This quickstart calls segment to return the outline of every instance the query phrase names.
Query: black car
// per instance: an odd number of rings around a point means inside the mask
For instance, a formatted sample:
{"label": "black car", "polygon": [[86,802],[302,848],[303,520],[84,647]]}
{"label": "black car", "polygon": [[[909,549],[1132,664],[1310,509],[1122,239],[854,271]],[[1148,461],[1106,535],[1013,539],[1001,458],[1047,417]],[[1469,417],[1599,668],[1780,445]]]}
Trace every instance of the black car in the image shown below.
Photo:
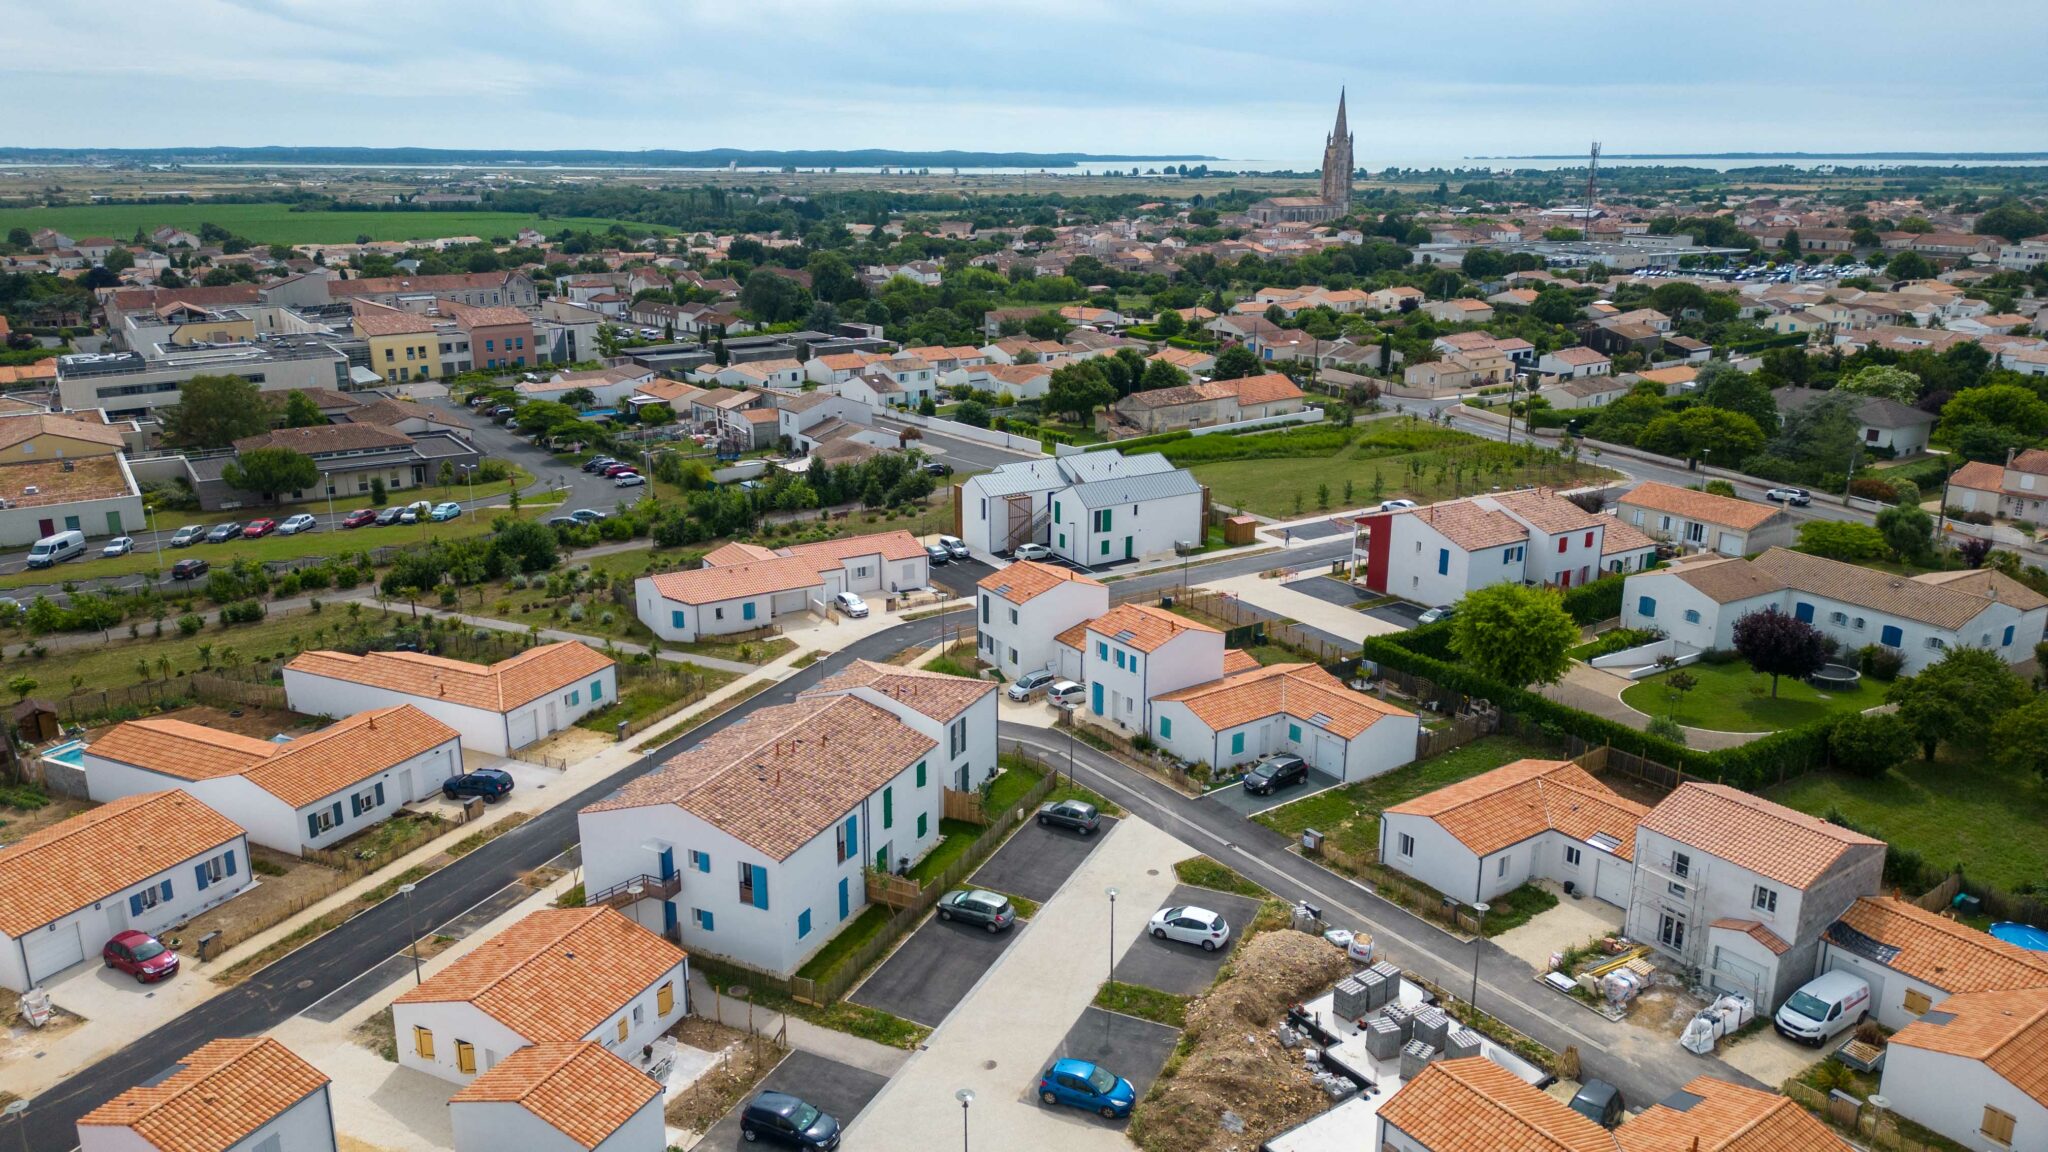
{"label": "black car", "polygon": [[1016,920],[1015,909],[1009,900],[999,893],[975,889],[962,889],[950,892],[938,902],[936,914],[940,920],[982,925],[989,933],[996,933],[1012,927]]}
{"label": "black car", "polygon": [[551,527],[562,528],[576,528],[582,526],[581,522],[570,516],[554,516],[547,519],[546,523]]}
{"label": "black car", "polygon": [[375,522],[378,526],[389,526],[398,523],[405,510],[404,506],[395,506],[386,508],[378,513]]}
{"label": "black car", "polygon": [[443,792],[448,799],[455,800],[470,796],[480,796],[488,802],[495,802],[512,791],[514,786],[513,776],[500,769],[487,768],[451,777],[444,782]]}
{"label": "black car", "polygon": [[1305,783],[1308,778],[1308,767],[1300,756],[1282,753],[1273,755],[1259,761],[1243,778],[1242,787],[1247,794],[1268,795],[1283,787]]}
{"label": "black car", "polygon": [[179,561],[172,566],[170,574],[173,580],[183,581],[196,579],[207,575],[210,566],[207,560],[199,558],[188,558]]}
{"label": "black car", "polygon": [[768,1091],[760,1094],[743,1109],[740,1123],[743,1139],[748,1142],[766,1140],[796,1147],[826,1150],[836,1149],[840,1145],[841,1128],[836,1119],[797,1097],[782,1092]]}
{"label": "black car", "polygon": [[927,545],[925,549],[929,565],[936,566],[948,564],[952,561],[952,554],[945,548],[937,544]]}
{"label": "black car", "polygon": [[1066,800],[1042,805],[1037,812],[1037,821],[1040,825],[1064,827],[1074,830],[1085,836],[1093,833],[1099,825],[1100,817],[1098,810],[1092,805],[1076,800]]}
{"label": "black car", "polygon": [[222,543],[240,539],[243,533],[244,525],[238,522],[227,522],[218,525],[206,534],[205,539],[208,543]]}
{"label": "black car", "polygon": [[922,465],[922,469],[926,474],[939,477],[950,476],[955,469],[948,463],[937,461],[927,461]]}
{"label": "black car", "polygon": [[588,473],[594,473],[618,461],[613,458],[605,456],[600,456],[584,462],[581,467],[581,471]]}

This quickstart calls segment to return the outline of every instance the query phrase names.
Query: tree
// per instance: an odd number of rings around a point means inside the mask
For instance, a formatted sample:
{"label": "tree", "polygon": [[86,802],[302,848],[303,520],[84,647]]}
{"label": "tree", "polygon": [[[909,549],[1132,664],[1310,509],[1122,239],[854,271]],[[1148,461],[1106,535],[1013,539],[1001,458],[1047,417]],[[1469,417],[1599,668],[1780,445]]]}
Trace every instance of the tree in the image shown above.
{"label": "tree", "polygon": [[1796,258],[1802,250],[1802,244],[1800,236],[1796,229],[1788,229],[1779,246],[1780,250]]}
{"label": "tree", "polygon": [[[7,688],[16,695],[18,703],[23,701],[39,687],[39,682],[26,674],[18,674],[7,680]],[[15,229],[16,232],[25,232],[21,229]]]}
{"label": "tree", "polygon": [[1450,648],[1462,663],[1480,674],[1516,687],[1557,683],[1571,663],[1567,651],[1579,641],[1579,627],[1564,607],[1561,595],[1553,589],[1502,582],[1469,593],[1464,597],[1453,620]]}
{"label": "tree", "polygon": [[1541,289],[1530,310],[1532,316],[1546,323],[1556,325],[1570,324],[1579,318],[1579,305],[1570,293],[1561,289]]}
{"label": "tree", "polygon": [[1886,398],[1908,406],[1917,403],[1921,388],[1921,380],[1911,372],[1895,367],[1883,365],[1872,365],[1840,380],[1836,389],[1854,394]]}
{"label": "tree", "polygon": [[1713,407],[1695,407],[1681,412],[1662,415],[1650,422],[1638,437],[1637,444],[1647,451],[1694,460],[1704,458],[1732,469],[1764,446],[1764,435],[1751,418],[1741,413]]}
{"label": "tree", "polygon": [[1995,384],[1963,390],[1942,407],[1940,430],[1946,438],[1954,438],[1965,427],[1976,424],[1997,426],[2030,438],[2037,438],[2048,432],[2048,403],[2028,387],[2012,384]]}
{"label": "tree", "polygon": [[1933,519],[1928,513],[1913,505],[1903,503],[1882,509],[1875,518],[1876,529],[1881,533],[1890,551],[1901,560],[1911,562],[1923,560],[1931,550]]}
{"label": "tree", "polygon": [[270,410],[256,384],[237,376],[197,375],[181,385],[178,404],[160,409],[165,441],[176,446],[201,449],[230,447],[235,440],[264,433],[268,428]]}
{"label": "tree", "polygon": [[1162,338],[1170,338],[1181,334],[1185,329],[1185,321],[1178,311],[1171,309],[1164,309],[1155,316],[1152,325],[1154,332]]}
{"label": "tree", "polygon": [[1829,736],[1830,758],[1835,767],[1870,780],[1880,778],[1911,755],[1915,747],[1913,733],[1904,720],[1891,713],[1857,713],[1845,717],[1836,724]]}
{"label": "tree", "polygon": [[382,476],[373,476],[370,485],[370,502],[372,506],[381,507],[385,506],[388,500],[388,492]]}
{"label": "tree", "polygon": [[1704,405],[1747,415],[1766,436],[1776,434],[1779,426],[1779,416],[1768,385],[1753,374],[1740,371],[1725,361],[1716,360],[1699,369],[1694,381],[1700,402]]}
{"label": "tree", "polygon": [[1241,345],[1232,345],[1217,356],[1212,376],[1213,380],[1227,380],[1243,378],[1260,374],[1264,369],[1255,354]]}
{"label": "tree", "polygon": [[133,253],[125,248],[118,247],[111,250],[104,259],[101,266],[107,271],[116,274],[134,267],[135,263],[135,257]]}
{"label": "tree", "polygon": [[1916,252],[1904,251],[1892,256],[1886,266],[1886,274],[1894,280],[1920,280],[1934,277],[1938,270],[1928,258]]}
{"label": "tree", "polygon": [[1116,389],[1106,378],[1095,360],[1090,360],[1063,366],[1055,370],[1048,382],[1048,390],[1042,403],[1047,411],[1071,414],[1076,423],[1086,424],[1097,407],[1112,403],[1118,398]]}
{"label": "tree", "polygon": [[1779,677],[1784,676],[1804,677],[1820,670],[1827,662],[1826,638],[1817,627],[1771,608],[1750,612],[1737,619],[1733,627],[1733,645],[1755,672],[1771,676],[1771,696],[1777,698]]}
{"label": "tree", "polygon": [[9,244],[15,248],[26,249],[32,246],[33,236],[31,232],[24,227],[14,227],[9,230],[7,237]]}
{"label": "tree", "polygon": [[1136,391],[1152,391],[1164,388],[1176,387],[1187,383],[1187,376],[1177,367],[1163,360],[1151,360],[1137,383]]}
{"label": "tree", "polygon": [[286,395],[284,407],[285,426],[294,428],[319,426],[328,423],[318,406],[305,392],[294,388]]}
{"label": "tree", "polygon": [[1944,657],[1915,676],[1898,679],[1886,696],[1922,748],[1923,758],[1931,761],[1939,744],[1949,743],[1971,752],[1982,752],[1998,719],[2027,701],[2030,689],[1994,652],[1968,647],[1950,649]]}
{"label": "tree", "polygon": [[234,488],[258,493],[276,503],[284,492],[299,491],[314,487],[320,476],[318,465],[308,456],[286,447],[263,447],[242,452],[222,468],[221,479]]}
{"label": "tree", "polygon": [[2048,782],[2048,694],[2042,694],[2007,712],[1995,721],[1991,729],[1991,743],[1994,763],[2008,772],[2034,774]]}
{"label": "tree", "polygon": [[[1813,470],[1844,469],[1860,440],[1862,424],[1856,410],[1861,401],[1848,393],[1830,392],[1803,407],[1793,409],[1784,415],[1778,436],[1771,442],[1770,453]],[[1807,355],[1802,351],[1797,353],[1803,363]]]}
{"label": "tree", "polygon": [[2006,200],[1979,215],[1974,230],[1977,234],[1998,236],[2015,244],[2022,239],[2048,232],[2048,215],[2019,200]]}
{"label": "tree", "polygon": [[956,408],[952,418],[959,423],[978,428],[987,428],[990,421],[990,412],[987,405],[972,399],[961,402]]}
{"label": "tree", "polygon": [[1875,559],[1886,551],[1888,543],[1885,535],[1876,528],[1861,523],[1844,521],[1809,520],[1800,525],[1798,551],[1846,562],[1857,562]]}

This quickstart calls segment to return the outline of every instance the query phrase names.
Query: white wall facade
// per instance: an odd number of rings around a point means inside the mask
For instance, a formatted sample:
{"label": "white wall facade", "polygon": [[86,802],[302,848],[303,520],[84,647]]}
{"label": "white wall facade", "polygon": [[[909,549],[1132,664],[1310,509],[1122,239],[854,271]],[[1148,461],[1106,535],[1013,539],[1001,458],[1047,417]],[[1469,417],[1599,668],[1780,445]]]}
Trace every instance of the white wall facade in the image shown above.
{"label": "white wall facade", "polygon": [[935,741],[938,746],[927,754],[929,772],[938,774],[941,786],[971,792],[996,774],[997,762],[998,689],[987,692],[957,716],[944,722],[933,718],[884,693],[865,687],[854,688],[847,693],[891,712],[909,728]]}
{"label": "white wall facade", "polygon": [[1525,578],[1539,584],[1578,587],[1597,579],[1603,571],[1601,556],[1604,528],[1595,527],[1554,534],[1531,527],[1527,546]]}
{"label": "white wall facade", "polygon": [[1938,1007],[1951,993],[1878,962],[1837,947],[1823,939],[1816,974],[1841,970],[1864,980],[1871,990],[1872,1010],[1880,1023],[1895,1031],[1919,1020],[1921,1014],[1907,1009],[1904,1002],[1908,992],[1918,992],[1927,998],[1929,1008]]}
{"label": "white wall facade", "polygon": [[639,619],[661,639],[687,643],[706,637],[747,632],[768,626],[779,617],[822,608],[838,584],[837,579],[805,588],[761,594],[696,605],[668,599],[660,594],[652,577],[641,577],[635,581],[636,611]]}
{"label": "white wall facade", "polygon": [[1153,700],[1151,733],[1161,746],[1182,759],[1223,768],[1252,762],[1269,753],[1286,752],[1301,756],[1312,768],[1347,782],[1373,777],[1412,761],[1416,752],[1419,718],[1385,716],[1350,740],[1322,730],[1308,721],[1281,712],[1222,730],[1214,730],[1181,701]]}
{"label": "white wall facade", "polygon": [[1416,515],[1397,515],[1385,522],[1393,534],[1389,544],[1387,592],[1418,603],[1436,605],[1455,603],[1470,591],[1496,584],[1523,581],[1533,546],[1520,542],[1468,552]]}
{"label": "white wall facade", "polygon": [[1106,613],[1110,604],[1107,587],[1067,580],[1021,604],[1015,604],[986,590],[978,590],[977,614],[978,646],[982,659],[999,669],[1003,676],[1013,680],[1026,672],[1058,666],[1057,636],[1075,625]]}
{"label": "white wall facade", "polygon": [[667,1145],[662,1109],[663,1097],[653,1096],[622,1125],[590,1150],[519,1104],[507,1101],[465,1101],[448,1104],[456,1152],[621,1152],[664,1152]]}
{"label": "white wall facade", "polygon": [[459,704],[437,697],[415,696],[385,688],[322,676],[286,667],[283,676],[289,707],[305,714],[338,717],[409,703],[457,731],[463,748],[503,756],[574,724],[579,718],[617,699],[617,666],[610,666],[553,692],[503,712]]}
{"label": "white wall facade", "polygon": [[[1199,490],[1176,496],[1090,508],[1080,498],[1075,487],[1052,495],[1055,514],[1049,527],[1052,551],[1071,561],[1090,566],[1174,554],[1178,543],[1200,544],[1204,537],[1201,521],[1202,495]],[[1108,530],[1099,530],[1102,514],[1108,514]]]}
{"label": "white wall facade", "polygon": [[2048,1108],[1976,1060],[1897,1044],[1888,1045],[1881,1087],[1893,1110],[1970,1148],[1994,1148],[1980,1132],[1987,1104],[2015,1118],[2011,1149],[2048,1148]]}
{"label": "white wall facade", "polygon": [[[1637,829],[1634,858],[1641,877],[1633,894],[1625,925],[1629,937],[1703,968],[1714,963],[1716,947],[1736,946],[1742,959],[1762,969],[1761,1012],[1774,1011],[1779,1001],[1773,991],[1790,970],[1781,971],[1783,963],[1796,963],[1792,951],[1780,958],[1754,942],[1738,945],[1727,930],[1711,930],[1713,921],[1726,918],[1756,921],[1789,944],[1798,945],[1804,892],[1642,826]],[[1666,916],[1684,924],[1682,941],[1665,934]],[[1760,907],[1756,901],[1759,886],[1775,894],[1775,907]],[[1676,854],[1685,856],[1686,879],[1676,880]],[[1803,971],[1796,974],[1801,981],[1811,977],[1811,957]]]}
{"label": "white wall facade", "polygon": [[1782,516],[1751,530],[1730,527],[1655,509],[1630,505],[1624,497],[1616,509],[1619,517],[1652,537],[1685,547],[1739,557],[1775,546],[1789,547],[1793,542],[1790,519]]}
{"label": "white wall facade", "polygon": [[1221,632],[1187,630],[1176,635],[1147,654],[1089,628],[1080,660],[1088,694],[1083,705],[1090,715],[1140,733],[1152,730],[1151,705],[1153,698],[1217,678],[1221,674],[1224,646]]}
{"label": "white wall facade", "polygon": [[[309,1095],[225,1148],[222,1152],[332,1152],[337,1147],[332,1118],[328,1085],[323,1084]],[[106,1125],[78,1125],[79,1152],[160,1152],[157,1146],[131,1128]]]}
{"label": "white wall facade", "polygon": [[[467,1000],[423,1003],[395,1003],[391,1006],[400,1065],[464,1085],[532,1041]],[[606,1020],[584,1036],[575,1039],[595,1041],[622,1059],[636,1060],[642,1048],[667,1031],[687,1013],[688,963],[685,958],[635,995],[611,1010]],[[474,1060],[474,1071],[461,1070],[458,1042],[471,1044]],[[419,1053],[417,1028],[431,1031],[433,1052],[430,1058]],[[674,995],[668,1013],[659,1011],[658,990],[666,983]],[[625,1021],[625,1039],[620,1039],[618,1024]]]}

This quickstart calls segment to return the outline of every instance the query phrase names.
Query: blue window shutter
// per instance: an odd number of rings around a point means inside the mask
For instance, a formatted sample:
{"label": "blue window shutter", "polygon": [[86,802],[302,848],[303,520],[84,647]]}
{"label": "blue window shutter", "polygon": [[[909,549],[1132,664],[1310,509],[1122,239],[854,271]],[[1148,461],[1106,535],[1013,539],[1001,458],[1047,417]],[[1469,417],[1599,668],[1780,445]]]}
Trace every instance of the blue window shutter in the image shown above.
{"label": "blue window shutter", "polygon": [[1160,736],[1163,738],[1170,738],[1172,733],[1171,719],[1163,716],[1160,719]]}
{"label": "blue window shutter", "polygon": [[756,908],[764,910],[769,909],[768,876],[765,867],[757,865],[753,867],[753,903]]}
{"label": "blue window shutter", "polygon": [[754,602],[749,601],[742,604],[742,618],[745,620],[751,620],[755,618],[756,610],[756,606]]}
{"label": "blue window shutter", "polygon": [[1815,610],[1812,604],[1804,602],[1795,602],[1795,618],[1802,622],[1811,623],[1814,618]]}
{"label": "blue window shutter", "polygon": [[166,879],[160,884],[160,895],[163,900],[167,901],[171,899],[173,895],[172,880]]}
{"label": "blue window shutter", "polygon": [[2003,638],[2003,646],[2010,646],[2013,642],[2015,634],[2015,626],[2009,625],[2004,629]]}
{"label": "blue window shutter", "polygon": [[685,619],[685,612],[682,610],[672,610],[672,627],[678,628],[682,628],[686,626]]}
{"label": "blue window shutter", "polygon": [[1241,754],[1244,749],[1244,732],[1236,732],[1232,736],[1231,750],[1232,754]]}
{"label": "blue window shutter", "polygon": [[708,910],[704,910],[701,914],[702,926],[706,932],[715,930],[714,913]]}
{"label": "blue window shutter", "polygon": [[859,856],[858,816],[849,816],[846,821],[846,837],[848,857],[855,858]]}
{"label": "blue window shutter", "polygon": [[349,800],[350,812],[352,816],[360,816],[361,812],[361,807],[359,799],[356,794],[351,794]]}
{"label": "blue window shutter", "polygon": [[1654,618],[1657,603],[1654,598],[1649,596],[1639,596],[1638,611],[1639,615],[1645,618]]}
{"label": "blue window shutter", "polygon": [[590,688],[590,697],[593,702],[603,699],[603,683],[601,679],[591,681]]}
{"label": "blue window shutter", "polygon": [[1449,556],[1448,549],[1439,549],[1438,572],[1441,575],[1447,575]]}
{"label": "blue window shutter", "polygon": [[838,911],[840,920],[846,919],[850,911],[850,899],[847,879],[843,877],[838,881]]}
{"label": "blue window shutter", "polygon": [[383,783],[381,782],[375,784],[374,793],[375,805],[382,806],[385,801],[385,789]]}
{"label": "blue window shutter", "polygon": [[199,890],[204,891],[209,885],[208,870],[206,864],[200,863],[195,866],[196,881]]}
{"label": "blue window shutter", "polygon": [[139,916],[143,910],[141,893],[131,894],[129,900],[131,916]]}
{"label": "blue window shutter", "polygon": [[1290,723],[1289,728],[1289,740],[1298,742],[1302,739],[1301,728],[1297,724]]}
{"label": "blue window shutter", "polygon": [[916,765],[915,772],[915,776],[916,786],[921,788],[927,785],[927,762],[921,761]]}
{"label": "blue window shutter", "polygon": [[1098,642],[1098,658],[1106,660],[1108,659],[1109,652],[1107,644],[1103,642]]}
{"label": "blue window shutter", "polygon": [[711,860],[707,853],[697,853],[698,865],[698,870],[703,873],[709,873],[711,869]]}
{"label": "blue window shutter", "polygon": [[342,822],[341,803],[335,802],[332,807],[332,812],[333,820],[336,825],[340,825]]}
{"label": "blue window shutter", "polygon": [[225,855],[225,871],[227,875],[235,875],[237,870],[235,852],[230,849]]}
{"label": "blue window shutter", "polygon": [[1897,626],[1886,625],[1881,629],[1881,642],[1887,646],[1898,647],[1902,642],[1902,630]]}
{"label": "blue window shutter", "polygon": [[320,831],[318,818],[318,814],[308,814],[307,818],[308,830],[309,836],[317,837]]}
{"label": "blue window shutter", "polygon": [[797,922],[797,935],[800,940],[811,932],[811,909],[805,909],[800,912]]}

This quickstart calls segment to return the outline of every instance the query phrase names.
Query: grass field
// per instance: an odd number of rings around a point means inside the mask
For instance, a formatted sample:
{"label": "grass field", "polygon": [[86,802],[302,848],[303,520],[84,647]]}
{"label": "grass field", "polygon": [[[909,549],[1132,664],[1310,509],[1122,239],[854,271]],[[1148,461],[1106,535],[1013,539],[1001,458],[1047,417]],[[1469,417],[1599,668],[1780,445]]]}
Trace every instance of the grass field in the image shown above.
{"label": "grass field", "polygon": [[1378,848],[1379,813],[1385,808],[1522,758],[1550,758],[1556,753],[1539,745],[1499,734],[1483,738],[1426,761],[1411,764],[1357,784],[1331,790],[1262,813],[1254,819],[1292,839],[1309,827],[1323,832],[1329,843],[1344,852],[1361,853]]}
{"label": "grass field", "polygon": [[145,232],[167,225],[195,232],[209,222],[258,244],[351,244],[364,234],[375,240],[403,241],[465,235],[510,240],[526,227],[551,235],[566,229],[602,231],[619,222],[635,235],[671,231],[657,226],[594,218],[543,218],[534,214],[481,211],[434,211],[294,212],[286,204],[120,204],[0,209],[0,234],[15,227],[51,228],[76,238],[98,235],[127,242],[139,229]]}
{"label": "grass field", "polygon": [[1780,677],[1777,698],[1770,697],[1770,677],[1753,672],[1745,663],[1709,664],[1702,662],[1684,668],[1698,683],[1674,705],[1666,686],[1668,673],[1655,674],[1622,691],[1622,700],[1634,709],[1653,716],[1670,714],[1681,725],[1720,731],[1743,732],[1766,731],[1799,726],[1829,715],[1865,710],[1883,703],[1883,688],[1866,681],[1850,692],[1822,692],[1803,681]]}

